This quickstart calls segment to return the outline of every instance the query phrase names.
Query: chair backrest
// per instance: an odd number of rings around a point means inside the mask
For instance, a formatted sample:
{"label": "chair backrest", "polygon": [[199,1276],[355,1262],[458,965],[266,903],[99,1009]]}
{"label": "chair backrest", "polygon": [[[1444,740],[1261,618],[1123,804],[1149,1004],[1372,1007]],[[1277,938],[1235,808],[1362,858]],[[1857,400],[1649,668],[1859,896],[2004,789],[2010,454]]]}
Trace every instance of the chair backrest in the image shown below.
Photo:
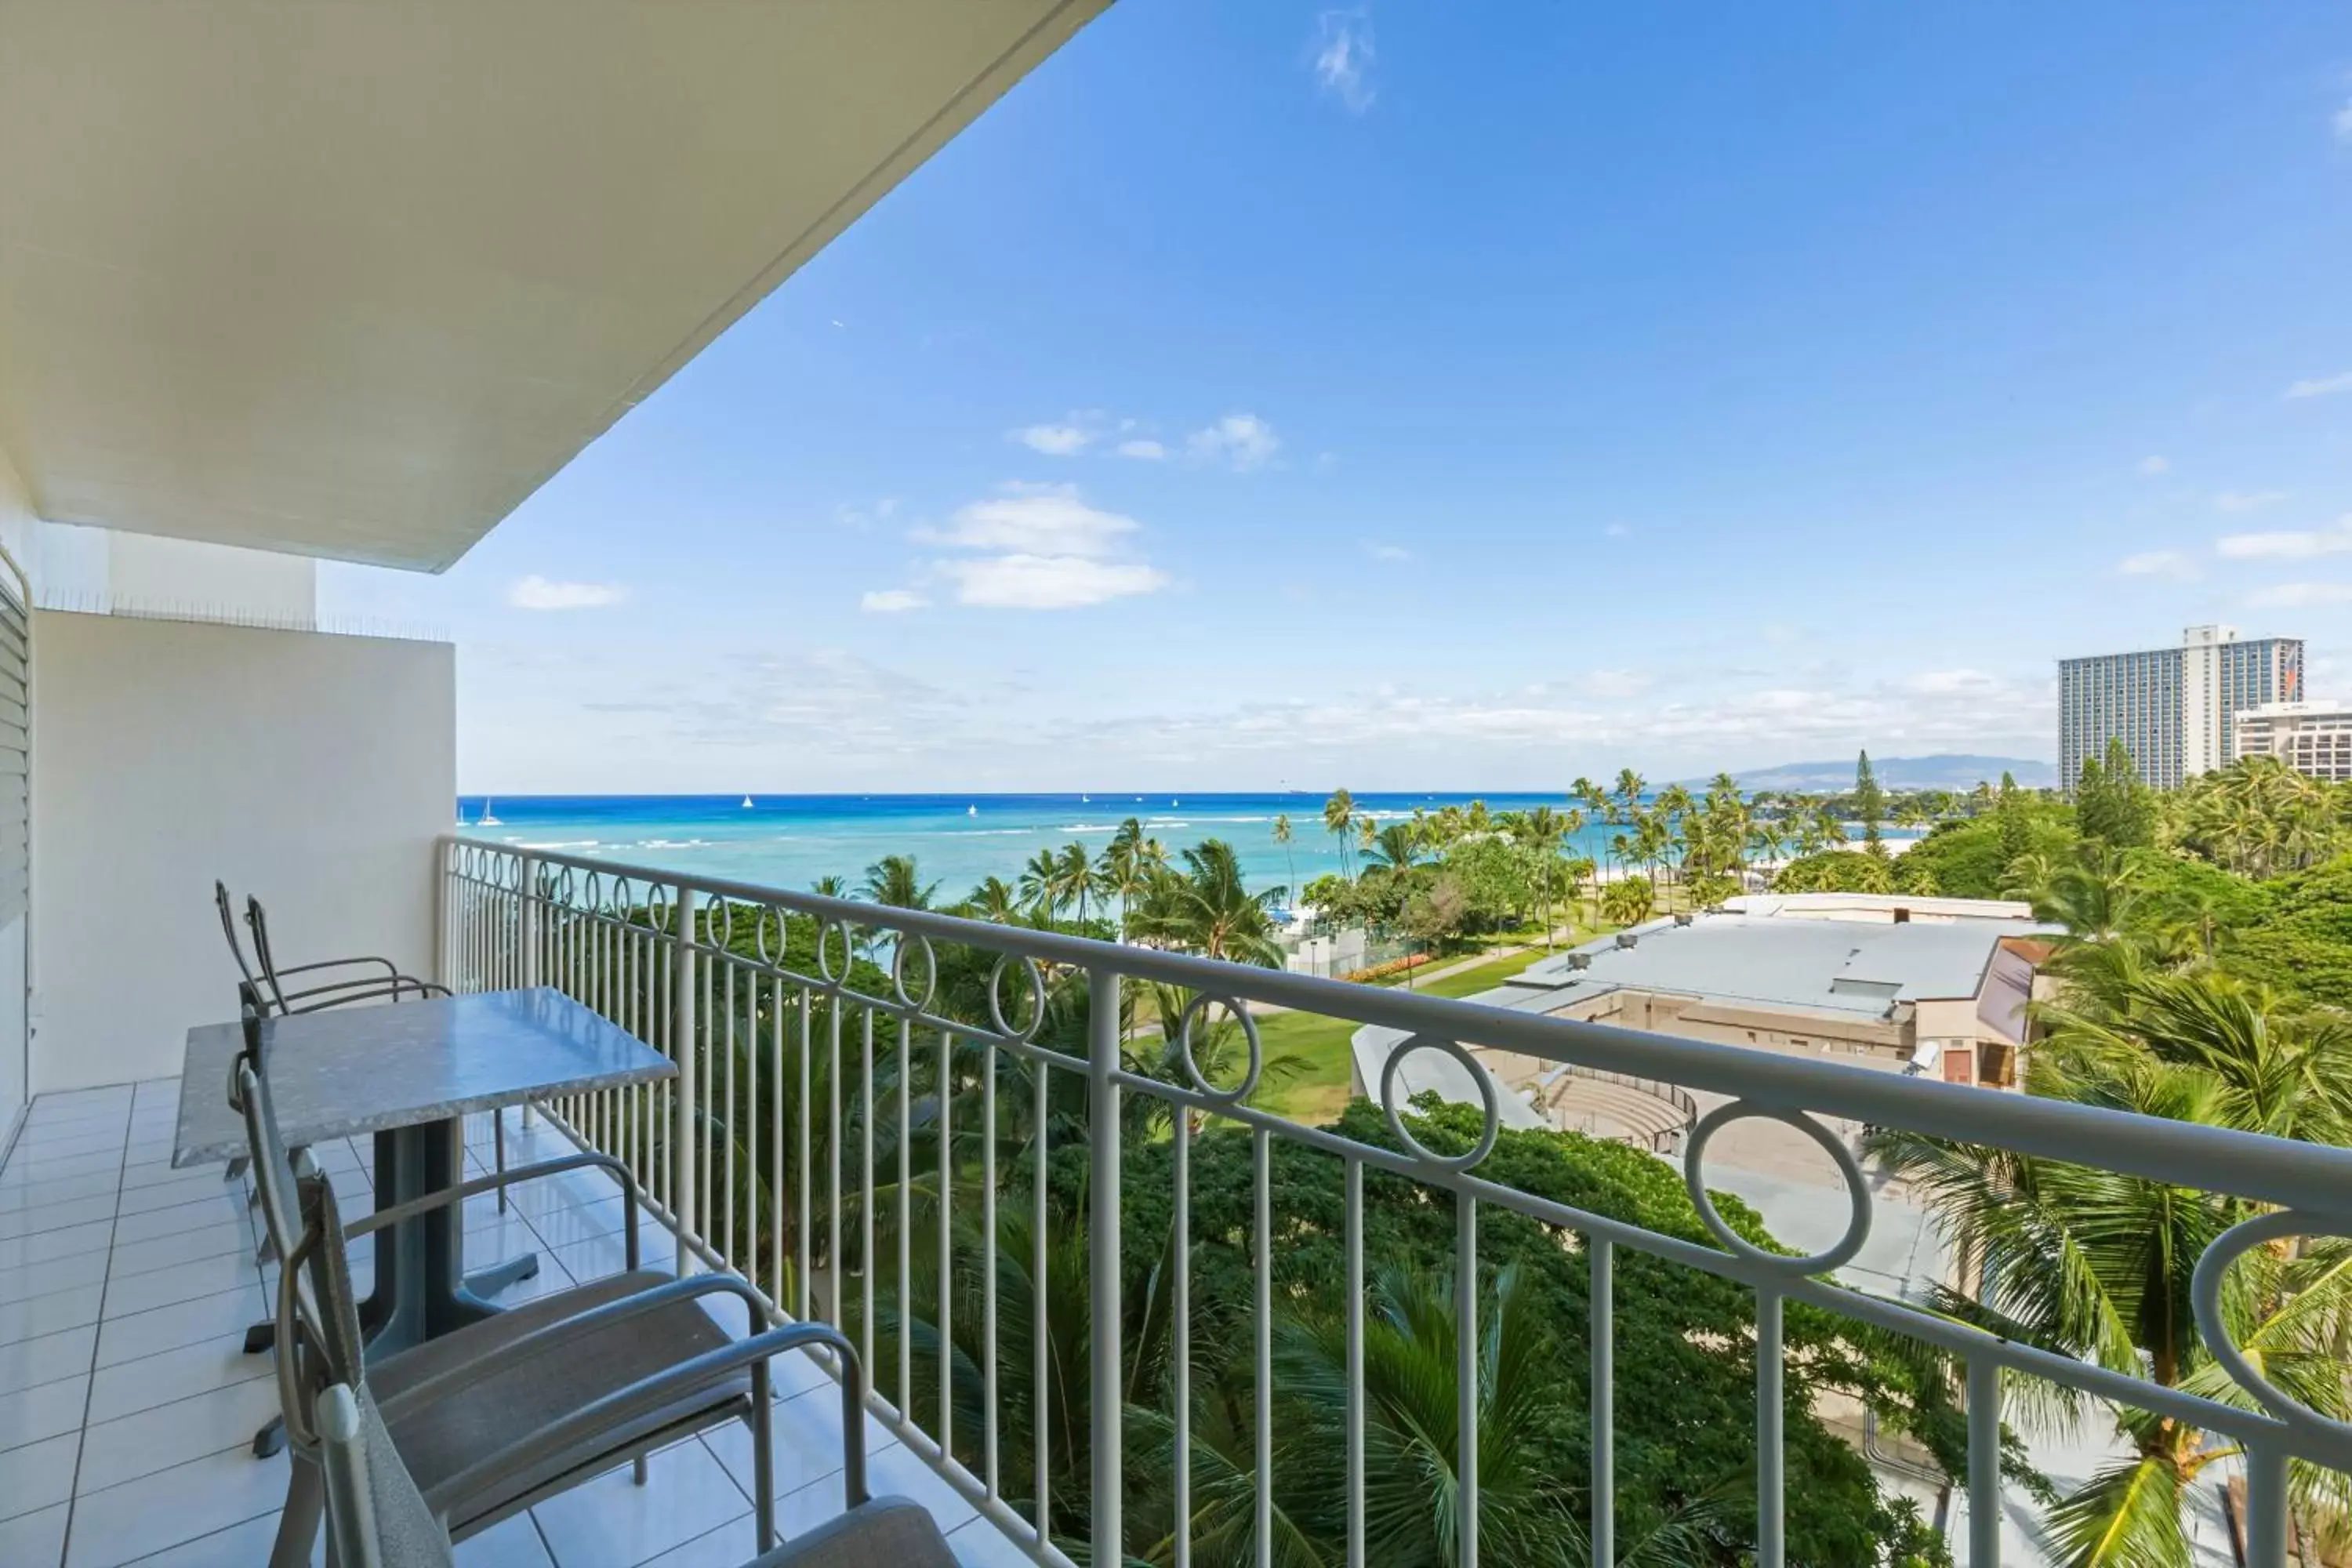
{"label": "chair backrest", "polygon": [[266,912],[257,898],[249,894],[247,900],[246,920],[253,940],[256,959],[259,965],[261,981],[268,987],[268,998],[281,1016],[289,1011],[289,1003],[276,968],[268,934]]}
{"label": "chair backrest", "polygon": [[246,1124],[252,1182],[271,1247],[283,1262],[301,1237],[298,1173],[278,1127],[265,1067],[259,1056],[259,1020],[249,1007],[246,1014],[247,1046],[236,1060],[232,1104],[240,1110]]}
{"label": "chair backrest", "polygon": [[366,1384],[362,1337],[343,1247],[340,1214],[330,1180],[321,1173],[299,1178],[302,1233],[286,1264],[287,1273],[305,1275],[313,1308],[304,1309],[293,1289],[282,1285],[278,1322],[281,1363],[290,1358],[297,1367],[291,1379],[280,1372],[289,1436],[319,1462],[326,1484],[328,1525],[336,1561],[345,1568],[450,1568],[454,1558],[446,1529],[430,1510],[389,1435]]}
{"label": "chair backrest", "polygon": [[215,879],[215,904],[226,940],[245,985],[252,986],[257,979],[256,973],[248,963],[236,928],[236,921],[231,896],[224,882]]}

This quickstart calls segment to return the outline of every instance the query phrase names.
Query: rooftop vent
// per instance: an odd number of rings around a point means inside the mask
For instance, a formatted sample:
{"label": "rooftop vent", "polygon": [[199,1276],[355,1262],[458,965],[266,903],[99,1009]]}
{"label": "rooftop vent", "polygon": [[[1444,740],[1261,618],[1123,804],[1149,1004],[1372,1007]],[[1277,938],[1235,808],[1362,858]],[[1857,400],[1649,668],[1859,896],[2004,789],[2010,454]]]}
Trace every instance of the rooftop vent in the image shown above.
{"label": "rooftop vent", "polygon": [[1695,918],[1693,913],[1686,911],[1675,913],[1673,918],[1676,927],[1687,927],[1693,924]]}
{"label": "rooftop vent", "polygon": [[1631,931],[1622,931],[1615,934],[1615,945],[1621,949],[1631,949],[1636,946],[1638,940],[1636,933]]}
{"label": "rooftop vent", "polygon": [[1568,967],[1572,970],[1582,971],[1589,971],[1592,963],[1592,955],[1587,952],[1578,952],[1570,953],[1568,957]]}

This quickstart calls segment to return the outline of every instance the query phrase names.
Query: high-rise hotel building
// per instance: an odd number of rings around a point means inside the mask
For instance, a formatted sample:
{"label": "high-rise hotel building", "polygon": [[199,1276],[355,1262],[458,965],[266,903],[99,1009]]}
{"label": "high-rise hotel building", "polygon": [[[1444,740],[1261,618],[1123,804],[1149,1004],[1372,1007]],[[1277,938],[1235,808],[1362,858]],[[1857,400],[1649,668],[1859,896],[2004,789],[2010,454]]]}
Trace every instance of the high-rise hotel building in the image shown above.
{"label": "high-rise hotel building", "polygon": [[2295,700],[2303,690],[2304,643],[2296,638],[2241,639],[2235,627],[2218,625],[2187,627],[2178,647],[2061,660],[2059,761],[2062,785],[2072,792],[2085,760],[2102,756],[2112,739],[2122,739],[2142,780],[2158,787],[2177,787],[2187,778],[2226,765],[2236,755],[2234,728],[2238,713],[2268,703]]}

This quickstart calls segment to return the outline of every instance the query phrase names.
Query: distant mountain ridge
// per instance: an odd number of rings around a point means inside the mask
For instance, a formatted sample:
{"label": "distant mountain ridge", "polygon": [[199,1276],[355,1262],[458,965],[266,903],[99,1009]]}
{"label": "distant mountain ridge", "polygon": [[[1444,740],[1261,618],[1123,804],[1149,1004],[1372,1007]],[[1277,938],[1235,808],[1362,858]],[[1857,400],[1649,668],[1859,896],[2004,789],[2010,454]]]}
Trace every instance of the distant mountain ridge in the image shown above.
{"label": "distant mountain ridge", "polygon": [[[2028,759],[1975,754],[1937,754],[1918,757],[1873,757],[1874,771],[1882,787],[1899,790],[1969,790],[1980,781],[1997,783],[2004,770],[2012,773],[2020,785],[2032,788],[2054,787],[2058,779],[2053,763]],[[1734,773],[1741,789],[1822,793],[1848,789],[1854,784],[1854,757],[1828,761],[1795,763]],[[1704,784],[1704,780],[1686,781],[1688,784]]]}

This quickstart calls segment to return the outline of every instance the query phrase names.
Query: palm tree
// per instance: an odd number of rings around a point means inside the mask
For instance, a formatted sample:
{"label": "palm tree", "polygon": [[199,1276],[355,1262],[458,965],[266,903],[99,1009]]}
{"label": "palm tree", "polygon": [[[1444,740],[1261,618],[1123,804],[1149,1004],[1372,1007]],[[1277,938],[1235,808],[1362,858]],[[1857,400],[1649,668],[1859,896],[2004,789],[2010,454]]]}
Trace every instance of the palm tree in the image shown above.
{"label": "palm tree", "polygon": [[966,909],[972,916],[998,923],[1010,923],[1018,913],[1020,900],[1015,889],[998,877],[991,876],[976,886],[966,901]]}
{"label": "palm tree", "polygon": [[845,879],[836,875],[827,875],[817,879],[811,884],[811,890],[818,896],[835,899],[847,899],[850,895]]}
{"label": "palm tree", "polygon": [[1290,888],[1296,889],[1297,885],[1292,851],[1294,830],[1288,814],[1276,814],[1272,826],[1272,838],[1285,849],[1286,871]]}
{"label": "palm tree", "polygon": [[1139,936],[1208,957],[1268,967],[1280,967],[1284,954],[1273,936],[1272,908],[1287,891],[1280,887],[1253,893],[1246,889],[1234,847],[1223,840],[1210,838],[1181,852],[1186,870],[1156,876],[1133,918]]}
{"label": "palm tree", "polygon": [[1127,933],[1129,910],[1135,898],[1144,890],[1155,868],[1165,864],[1164,852],[1157,841],[1145,838],[1139,819],[1131,816],[1125,820],[1103,851],[1096,876],[1097,886],[1105,897],[1116,896],[1119,901],[1118,930],[1122,939]]}
{"label": "palm tree", "polygon": [[867,868],[860,892],[870,901],[890,907],[917,910],[929,908],[939,885],[935,882],[926,886],[919,881],[915,858],[908,855],[887,855]]}
{"label": "palm tree", "polygon": [[1824,801],[1814,808],[1813,821],[1819,832],[1821,841],[1825,847],[1832,848],[1844,846],[1849,840],[1843,821],[1830,805]]}
{"label": "palm tree", "polygon": [[1040,848],[1024,866],[1019,877],[1019,888],[1024,901],[1044,919],[1050,921],[1060,907],[1062,888],[1060,859],[1052,848]]}
{"label": "palm tree", "polygon": [[1397,877],[1408,873],[1418,861],[1423,837],[1411,821],[1396,821],[1369,836],[1365,847],[1368,869],[1377,868]]}
{"label": "palm tree", "polygon": [[[2225,1195],[1916,1132],[1881,1130],[1865,1139],[1864,1152],[1885,1163],[1937,1216],[1972,1293],[1944,1290],[1938,1307],[1996,1333],[2206,1397],[2244,1405],[2250,1398],[2210,1356],[2189,1309],[2191,1272],[2212,1241],[2261,1206]],[[2040,1010],[2048,1032],[2028,1066],[2028,1091],[2037,1096],[2284,1137],[2340,1143],[2352,1127],[2352,1027],[2334,1015],[2285,1011],[2267,994],[2210,973],[2167,973],[2130,956],[2129,942],[2079,949],[2062,1004]],[[2242,1451],[2176,1419],[2127,1411],[2117,1416],[2118,1435],[2132,1451],[2055,1504],[2049,1531],[2067,1568],[2132,1568],[2191,1561],[2184,1512],[2190,1489],[2208,1468]],[[2223,1289],[2228,1334],[2276,1381],[2332,1419],[2352,1417],[2352,1390],[2343,1374],[2342,1349],[2352,1331],[2352,1252],[2340,1238],[2315,1238],[2294,1249],[2254,1247],[2238,1261]],[[2307,1520],[2340,1520],[2352,1480],[2295,1460],[2290,1474],[2294,1509]]]}
{"label": "palm tree", "polygon": [[1616,805],[1628,819],[1639,806],[1647,789],[1646,781],[1632,768],[1624,768],[1618,773],[1613,791]]}
{"label": "palm tree", "polygon": [[1654,889],[1647,877],[1622,877],[1607,886],[1601,901],[1603,917],[1621,926],[1633,926],[1649,918],[1654,904]]}
{"label": "palm tree", "polygon": [[1356,822],[1355,807],[1351,793],[1343,787],[1336,790],[1325,804],[1323,818],[1328,833],[1339,840],[1342,877],[1351,876],[1349,856],[1352,830]]}
{"label": "palm tree", "polygon": [[[1376,1269],[1363,1318],[1360,1342],[1366,1520],[1381,1563],[1439,1564],[1457,1561],[1460,1482],[1456,1468],[1457,1321],[1454,1279],[1387,1266]],[[1579,1490],[1553,1468],[1541,1434],[1577,1422],[1567,1382],[1547,1372],[1563,1352],[1544,1326],[1541,1298],[1517,1268],[1504,1268],[1485,1289],[1475,1349],[1478,1522],[1481,1555],[1498,1563],[1583,1568],[1585,1534],[1570,1506]],[[1345,1537],[1345,1516],[1312,1522],[1305,1516],[1344,1501],[1349,1401],[1347,1324],[1342,1320],[1285,1323],[1279,1330],[1277,1384],[1287,1394],[1276,1475],[1294,1472],[1283,1489],[1296,1525],[1326,1541]],[[1252,1512],[1249,1495],[1218,1497],[1196,1525],[1196,1548],[1221,1561],[1247,1543]]]}
{"label": "palm tree", "polygon": [[1065,847],[1054,862],[1058,903],[1066,906],[1076,904],[1078,922],[1083,925],[1086,920],[1088,896],[1097,884],[1091,856],[1082,843],[1073,841]]}
{"label": "palm tree", "polygon": [[2114,939],[2129,926],[2139,899],[2140,876],[2126,853],[2084,844],[2081,858],[2048,867],[2021,865],[2020,869],[2042,871],[2041,877],[2024,889],[2037,919],[2062,925],[2074,940],[2098,942]]}

